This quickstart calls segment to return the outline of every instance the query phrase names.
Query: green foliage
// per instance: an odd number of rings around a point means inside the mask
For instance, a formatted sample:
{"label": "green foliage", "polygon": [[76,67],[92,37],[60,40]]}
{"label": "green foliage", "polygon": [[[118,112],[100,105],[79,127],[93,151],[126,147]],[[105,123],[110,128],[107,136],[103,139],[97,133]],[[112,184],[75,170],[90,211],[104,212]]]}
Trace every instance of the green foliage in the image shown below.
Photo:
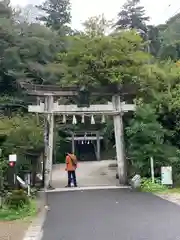
{"label": "green foliage", "polygon": [[160,25],[158,26],[159,32],[159,38],[161,42],[161,46],[158,56],[162,59],[166,59],[170,58],[175,61],[179,59],[180,55],[179,45],[180,37],[180,33],[179,29],[180,23],[180,18],[179,20],[180,13],[177,13],[177,14],[170,18],[166,23],[167,24]]}
{"label": "green foliage", "polygon": [[71,21],[70,4],[69,0],[47,0],[41,5],[37,7],[41,10],[42,10],[42,14],[39,18],[39,20],[45,23],[47,27],[49,27],[54,30],[59,32],[61,34],[67,34],[70,30],[71,29],[67,26],[69,25]]}
{"label": "green foliage", "polygon": [[160,55],[159,53],[161,48],[160,32],[158,27],[152,25],[148,25],[147,28],[148,30],[146,40],[148,40],[149,48],[150,53],[154,56],[156,57]]}
{"label": "green foliage", "polygon": [[5,203],[8,208],[17,210],[24,207],[25,205],[29,205],[30,203],[29,199],[27,195],[24,191],[25,190],[13,190],[12,192],[8,194],[5,200]]}
{"label": "green foliage", "polygon": [[162,39],[162,42],[165,46],[167,44],[171,44],[175,42],[180,40],[180,32],[179,28],[180,22],[180,13],[177,13],[177,14],[170,18],[166,23],[167,24],[161,25],[159,26],[161,39]]}
{"label": "green foliage", "polygon": [[25,205],[17,210],[18,209],[11,209],[4,205],[2,209],[0,209],[0,220],[5,221],[11,221],[21,219],[28,219],[34,217],[37,213],[37,205],[35,200],[30,200],[30,203],[27,205]]}
{"label": "green foliage", "polygon": [[165,138],[167,134],[171,135],[171,133],[166,131],[158,121],[156,113],[154,109],[148,104],[143,104],[137,108],[134,119],[130,120],[130,125],[126,128],[126,132],[128,140],[128,154],[133,163],[134,168],[135,172],[139,172],[144,177],[150,175],[150,157],[153,157],[155,161],[156,174],[159,175],[160,173],[160,166],[168,164],[172,164],[176,165],[179,160],[179,154],[176,148],[172,147],[170,143],[166,142]]}
{"label": "green foliage", "polygon": [[13,13],[11,8],[10,5],[10,1],[8,0],[2,0],[0,3],[0,15],[4,18],[11,18],[12,17],[12,13]]}
{"label": "green foliage", "polygon": [[118,15],[119,18],[116,24],[116,28],[119,29],[134,29],[146,31],[147,27],[146,28],[146,23],[149,19],[150,18],[145,15],[145,10],[143,6],[140,6],[140,0],[127,0],[123,6],[121,10]]}
{"label": "green foliage", "polygon": [[[0,41],[1,66],[0,77],[0,82],[1,92],[8,94],[13,91],[14,94],[17,94],[18,84],[27,81],[41,84],[50,83],[53,79],[54,74],[57,70],[52,67],[49,63],[51,63],[54,61],[56,53],[61,51],[64,47],[64,40],[57,33],[52,31],[46,27],[37,23],[20,22],[15,19],[10,15],[4,15],[1,11],[1,4],[0,7],[0,28],[1,32]],[[5,6],[5,10],[9,11],[9,6]]]}
{"label": "green foliage", "polygon": [[141,191],[146,192],[158,193],[166,191],[168,188],[164,185],[162,185],[158,179],[155,179],[155,180],[154,184],[151,179],[145,178],[143,178],[141,184]]}
{"label": "green foliage", "polygon": [[132,82],[132,79],[136,79],[140,74],[142,68],[145,68],[145,64],[149,58],[149,55],[145,53],[141,50],[143,45],[142,40],[136,33],[132,31],[133,32],[126,32],[112,36],[96,37],[92,38],[87,36],[76,36],[70,39],[70,43],[69,48],[67,53],[59,54],[59,62],[57,65],[64,71],[63,75],[63,79],[61,80],[61,84],[66,85],[71,85],[75,84],[82,85],[107,85],[113,83],[123,83]]}
{"label": "green foliage", "polygon": [[160,58],[164,60],[169,59],[174,60],[172,61],[176,61],[180,59],[180,41],[176,41],[173,43],[167,44],[162,47],[161,48],[159,54]]}
{"label": "green foliage", "polygon": [[112,25],[112,21],[108,21],[103,14],[98,16],[91,17],[83,23],[84,29],[83,33],[86,35],[91,37],[104,36],[110,32]]}
{"label": "green foliage", "polygon": [[42,125],[38,125],[34,116],[29,115],[23,116],[19,116],[17,115],[9,119],[4,117],[0,119],[0,135],[4,135],[6,136],[6,140],[3,145],[4,150],[5,149],[6,153],[12,153],[13,151],[21,153],[25,153],[28,150],[37,150],[42,148],[43,146],[43,132]]}
{"label": "green foliage", "polygon": [[1,148],[0,161],[0,194],[1,204],[3,203],[4,197],[6,193],[7,182],[6,181],[5,176],[7,172],[8,164],[7,160],[5,160],[5,158],[3,156],[2,150]]}

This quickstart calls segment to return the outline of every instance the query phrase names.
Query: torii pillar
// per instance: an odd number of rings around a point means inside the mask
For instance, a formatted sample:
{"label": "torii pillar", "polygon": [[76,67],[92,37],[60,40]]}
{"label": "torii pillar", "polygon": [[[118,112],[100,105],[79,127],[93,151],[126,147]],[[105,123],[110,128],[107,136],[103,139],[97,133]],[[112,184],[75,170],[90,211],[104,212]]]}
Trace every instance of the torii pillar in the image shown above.
{"label": "torii pillar", "polygon": [[54,116],[52,111],[54,103],[54,99],[52,95],[51,94],[45,98],[45,102],[44,109],[47,114],[45,114],[45,134],[47,134],[47,136],[45,138],[45,159],[46,157],[45,164],[45,187],[50,189],[53,188],[52,185],[51,181],[52,179],[52,174],[53,156],[53,144],[54,126]]}
{"label": "torii pillar", "polygon": [[119,114],[113,116],[114,124],[115,139],[116,147],[116,151],[117,161],[118,171],[119,183],[122,185],[126,185],[128,180],[127,179],[127,165],[125,155],[124,140],[123,121],[122,117],[123,113],[122,107],[121,104],[121,99],[119,95],[116,95],[112,97],[112,102],[115,110],[119,112]]}

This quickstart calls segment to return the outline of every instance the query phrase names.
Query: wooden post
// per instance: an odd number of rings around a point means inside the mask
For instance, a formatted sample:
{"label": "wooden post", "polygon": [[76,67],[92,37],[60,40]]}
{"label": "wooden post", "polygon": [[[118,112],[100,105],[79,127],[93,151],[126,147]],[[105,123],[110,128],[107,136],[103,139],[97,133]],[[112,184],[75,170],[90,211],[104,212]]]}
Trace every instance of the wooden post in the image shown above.
{"label": "wooden post", "polygon": [[123,126],[122,113],[121,105],[121,101],[120,96],[113,96],[112,101],[113,105],[115,110],[120,112],[120,114],[114,116],[114,125],[115,137],[116,147],[117,163],[118,167],[119,183],[122,185],[126,185],[127,183],[127,173],[125,156],[124,149],[124,145]]}
{"label": "wooden post", "polygon": [[97,155],[96,153],[97,157],[97,160],[100,161],[100,136],[99,131],[97,131],[96,135],[97,141],[96,139],[97,143]]}
{"label": "wooden post", "polygon": [[153,183],[155,182],[154,171],[154,160],[152,156],[150,159],[151,173],[152,184]]}

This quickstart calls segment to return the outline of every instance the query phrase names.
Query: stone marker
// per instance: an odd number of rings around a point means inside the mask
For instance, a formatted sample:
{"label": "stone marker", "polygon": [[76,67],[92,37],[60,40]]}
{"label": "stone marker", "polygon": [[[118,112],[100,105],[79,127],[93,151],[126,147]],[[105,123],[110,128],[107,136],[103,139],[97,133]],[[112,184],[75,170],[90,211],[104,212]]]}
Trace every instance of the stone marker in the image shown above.
{"label": "stone marker", "polygon": [[131,179],[131,186],[134,188],[139,188],[141,185],[141,176],[137,174]]}

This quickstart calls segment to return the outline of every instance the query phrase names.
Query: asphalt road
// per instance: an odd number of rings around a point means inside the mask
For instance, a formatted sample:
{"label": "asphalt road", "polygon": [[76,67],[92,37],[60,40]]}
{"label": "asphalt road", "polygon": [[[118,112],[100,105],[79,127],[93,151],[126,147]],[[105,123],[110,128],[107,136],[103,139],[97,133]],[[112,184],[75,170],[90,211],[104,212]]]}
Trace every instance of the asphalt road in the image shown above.
{"label": "asphalt road", "polygon": [[180,240],[180,207],[167,201],[147,193],[143,193],[133,192],[128,189],[117,189],[113,190],[94,190],[70,192],[53,193],[49,193],[50,212],[49,211],[45,222],[43,240]]}

